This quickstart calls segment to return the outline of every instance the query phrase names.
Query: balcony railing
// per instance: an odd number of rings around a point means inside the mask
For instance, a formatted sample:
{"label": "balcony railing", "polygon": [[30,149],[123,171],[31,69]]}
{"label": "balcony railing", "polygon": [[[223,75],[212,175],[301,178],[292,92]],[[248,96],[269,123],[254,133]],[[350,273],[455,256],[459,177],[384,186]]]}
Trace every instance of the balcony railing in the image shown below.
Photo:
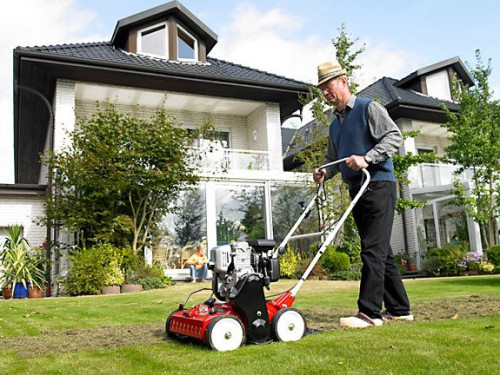
{"label": "balcony railing", "polygon": [[411,182],[410,185],[411,188],[423,188],[450,185],[456,180],[463,182],[471,180],[472,175],[472,171],[466,170],[458,175],[454,173],[460,168],[460,166],[449,164],[441,164],[424,163],[410,168],[408,176]]}
{"label": "balcony railing", "polygon": [[217,148],[217,147],[210,149],[205,148],[193,147],[192,152],[193,157],[192,161],[198,168],[214,170],[256,170],[265,171],[269,170],[269,152],[265,151],[249,150],[243,150],[224,148]]}

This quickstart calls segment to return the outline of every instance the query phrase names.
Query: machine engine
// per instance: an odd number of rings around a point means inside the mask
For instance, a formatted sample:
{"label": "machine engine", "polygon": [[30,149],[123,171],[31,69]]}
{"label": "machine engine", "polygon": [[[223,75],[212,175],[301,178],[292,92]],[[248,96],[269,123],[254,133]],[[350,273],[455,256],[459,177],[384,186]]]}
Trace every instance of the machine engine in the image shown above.
{"label": "machine engine", "polygon": [[253,275],[262,280],[262,284],[269,289],[269,284],[279,280],[280,273],[279,266],[279,258],[273,258],[273,249],[276,243],[272,240],[252,240],[254,241],[242,242],[215,247],[210,250],[210,261],[208,267],[214,272],[212,286],[213,291],[216,297],[222,301],[228,301],[234,299],[239,293],[247,279]]}

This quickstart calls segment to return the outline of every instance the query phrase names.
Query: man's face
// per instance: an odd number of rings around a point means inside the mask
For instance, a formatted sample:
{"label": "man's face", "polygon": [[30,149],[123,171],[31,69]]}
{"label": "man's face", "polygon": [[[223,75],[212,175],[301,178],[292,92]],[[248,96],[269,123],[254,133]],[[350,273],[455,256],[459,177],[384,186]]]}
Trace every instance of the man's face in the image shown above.
{"label": "man's face", "polygon": [[342,77],[338,77],[330,80],[320,85],[319,88],[323,94],[326,100],[337,107],[342,106],[343,102],[344,86],[344,82]]}

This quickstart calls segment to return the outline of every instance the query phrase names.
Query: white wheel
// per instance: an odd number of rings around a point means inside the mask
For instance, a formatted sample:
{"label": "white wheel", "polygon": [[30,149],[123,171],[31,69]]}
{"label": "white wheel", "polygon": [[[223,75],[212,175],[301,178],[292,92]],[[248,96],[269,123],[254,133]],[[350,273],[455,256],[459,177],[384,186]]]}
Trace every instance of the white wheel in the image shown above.
{"label": "white wheel", "polygon": [[230,315],[221,315],[212,320],[209,324],[206,332],[207,342],[212,349],[219,351],[230,351],[238,348],[244,343],[245,335],[243,324],[237,317]]}
{"label": "white wheel", "polygon": [[286,308],[278,311],[274,317],[272,323],[272,330],[274,335],[277,340],[282,341],[296,341],[303,337],[307,327],[305,319],[300,311],[296,309],[292,308]]}

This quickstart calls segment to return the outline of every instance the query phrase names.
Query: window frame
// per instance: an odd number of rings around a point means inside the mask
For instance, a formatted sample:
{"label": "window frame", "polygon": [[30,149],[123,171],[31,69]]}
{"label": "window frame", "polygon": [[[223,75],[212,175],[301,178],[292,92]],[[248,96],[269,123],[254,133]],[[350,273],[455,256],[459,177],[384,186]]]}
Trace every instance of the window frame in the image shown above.
{"label": "window frame", "polygon": [[[177,39],[176,42],[177,46],[177,50],[176,52],[178,61],[191,62],[198,62],[199,60],[198,39],[192,35],[192,34],[183,27],[177,23],[176,28],[177,26],[177,36],[176,34]],[[180,30],[189,37],[193,40],[194,44],[193,58],[181,58],[179,55],[179,44],[178,39],[180,38],[179,34],[179,30]]]}
{"label": "window frame", "polygon": [[[169,34],[168,25],[166,21],[162,22],[137,30],[137,53],[143,55],[155,57],[161,57],[159,58],[169,59]],[[165,55],[160,55],[146,52],[142,51],[142,33],[155,29],[162,27],[162,25],[165,31]]]}

